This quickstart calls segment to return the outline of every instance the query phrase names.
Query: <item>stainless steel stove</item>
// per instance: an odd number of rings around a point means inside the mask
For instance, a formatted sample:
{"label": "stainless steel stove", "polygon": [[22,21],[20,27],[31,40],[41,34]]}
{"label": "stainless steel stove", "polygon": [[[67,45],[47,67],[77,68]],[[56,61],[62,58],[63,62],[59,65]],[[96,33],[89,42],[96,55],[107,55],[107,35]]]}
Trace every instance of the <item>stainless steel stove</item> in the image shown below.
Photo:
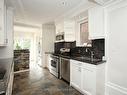
{"label": "stainless steel stove", "polygon": [[59,57],[54,55],[51,55],[50,64],[50,72],[58,78],[59,78]]}

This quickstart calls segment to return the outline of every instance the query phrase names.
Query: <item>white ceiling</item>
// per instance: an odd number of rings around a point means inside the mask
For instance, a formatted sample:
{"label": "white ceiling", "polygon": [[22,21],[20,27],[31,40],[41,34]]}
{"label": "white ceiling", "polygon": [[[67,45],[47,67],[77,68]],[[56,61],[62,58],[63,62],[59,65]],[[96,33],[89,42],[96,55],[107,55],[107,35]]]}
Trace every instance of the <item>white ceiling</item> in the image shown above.
{"label": "white ceiling", "polygon": [[60,16],[64,14],[74,8],[82,3],[84,3],[89,0],[6,0],[8,6],[10,6],[14,8],[15,21],[18,22],[26,23],[39,24],[50,22],[51,22],[55,21],[53,20]]}
{"label": "white ceiling", "polygon": [[20,32],[23,33],[21,32],[27,33],[25,32],[30,33],[38,33],[42,30],[39,28],[29,27],[17,26],[18,25],[14,26],[14,31],[16,32]]}

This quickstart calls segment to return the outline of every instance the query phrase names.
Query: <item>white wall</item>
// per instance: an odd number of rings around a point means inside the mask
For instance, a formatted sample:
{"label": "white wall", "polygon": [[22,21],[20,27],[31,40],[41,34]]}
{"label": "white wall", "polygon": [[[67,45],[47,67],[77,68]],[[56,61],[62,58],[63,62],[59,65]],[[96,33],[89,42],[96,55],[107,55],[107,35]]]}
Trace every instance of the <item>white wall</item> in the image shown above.
{"label": "white wall", "polygon": [[106,46],[107,54],[107,62],[106,83],[106,95],[127,95],[127,1],[125,0],[125,1],[120,3],[116,5],[114,5],[114,9],[113,10],[113,5],[110,9],[109,7],[108,16],[108,21],[107,25],[108,25],[107,44],[107,48]]}
{"label": "white wall", "polygon": [[14,38],[28,38],[28,39],[32,37],[34,37],[34,33],[27,32],[23,32],[22,30],[22,32],[16,31],[14,31]]}
{"label": "white wall", "polygon": [[43,24],[42,27],[42,66],[45,67],[46,67],[45,58],[45,52],[53,52],[54,50],[55,34],[55,25],[53,24]]}
{"label": "white wall", "polygon": [[12,58],[13,56],[13,10],[10,8],[7,12],[7,35],[8,43],[6,47],[0,47],[0,58]]}
{"label": "white wall", "polygon": [[[36,48],[35,46],[36,50],[36,60],[37,58],[36,62],[40,65],[42,60],[41,61],[42,55],[42,29],[40,29],[41,31],[35,34],[36,42]],[[39,43],[40,43],[40,44],[39,45]]]}

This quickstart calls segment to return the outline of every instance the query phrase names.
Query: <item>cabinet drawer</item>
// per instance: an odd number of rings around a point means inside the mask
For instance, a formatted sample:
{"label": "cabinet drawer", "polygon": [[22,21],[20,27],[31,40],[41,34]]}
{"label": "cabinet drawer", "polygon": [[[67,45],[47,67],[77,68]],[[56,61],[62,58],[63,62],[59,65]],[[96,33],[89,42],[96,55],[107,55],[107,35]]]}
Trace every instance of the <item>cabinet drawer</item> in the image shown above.
{"label": "cabinet drawer", "polygon": [[96,65],[90,64],[87,63],[86,66],[86,68],[92,69],[96,69]]}
{"label": "cabinet drawer", "polygon": [[71,65],[83,66],[82,65],[83,63],[79,61],[73,60],[69,60],[71,61]]}
{"label": "cabinet drawer", "polygon": [[93,71],[94,70],[96,70],[96,65],[95,65],[88,63],[82,62],[82,68]]}

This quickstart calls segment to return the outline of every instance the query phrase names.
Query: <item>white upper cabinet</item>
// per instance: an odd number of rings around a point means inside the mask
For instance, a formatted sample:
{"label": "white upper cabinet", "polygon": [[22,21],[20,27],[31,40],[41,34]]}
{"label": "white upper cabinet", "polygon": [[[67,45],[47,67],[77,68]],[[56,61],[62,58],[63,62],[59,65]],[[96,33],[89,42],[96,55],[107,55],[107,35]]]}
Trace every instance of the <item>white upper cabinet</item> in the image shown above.
{"label": "white upper cabinet", "polygon": [[5,1],[4,0],[0,0],[0,46],[6,46],[7,42],[7,37],[6,34],[7,36],[6,31],[6,8]]}
{"label": "white upper cabinet", "polygon": [[64,21],[57,22],[55,23],[56,27],[56,35],[58,35],[64,33],[64,41],[75,41],[75,33],[74,28],[75,26],[73,25],[75,25],[73,20],[62,20]]}
{"label": "white upper cabinet", "polygon": [[88,15],[89,29],[89,39],[94,39],[105,38],[104,25],[104,8],[101,6],[98,5],[94,7],[89,9],[88,11]]}
{"label": "white upper cabinet", "polygon": [[56,35],[61,33],[64,32],[64,24],[61,20],[61,22],[55,24],[56,28]]}
{"label": "white upper cabinet", "polygon": [[70,20],[71,21],[65,21],[64,24],[64,38],[65,36],[64,40],[67,41],[75,41],[75,34],[74,25],[74,21]]}

